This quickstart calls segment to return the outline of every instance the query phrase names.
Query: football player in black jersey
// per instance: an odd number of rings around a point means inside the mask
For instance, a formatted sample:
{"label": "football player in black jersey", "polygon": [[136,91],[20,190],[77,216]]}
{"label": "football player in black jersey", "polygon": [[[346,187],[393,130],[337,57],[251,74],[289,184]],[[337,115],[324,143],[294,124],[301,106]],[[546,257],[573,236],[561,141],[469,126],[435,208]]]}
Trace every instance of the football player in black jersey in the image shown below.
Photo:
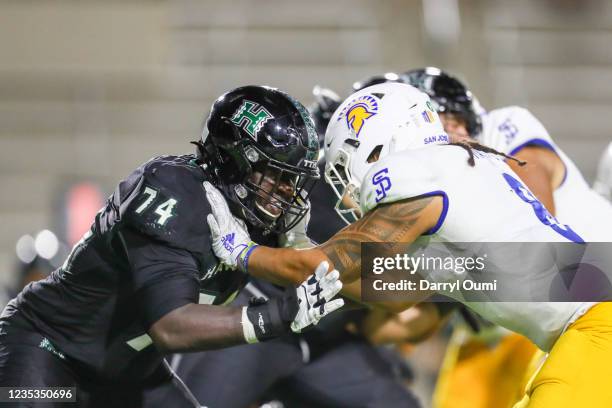
{"label": "football player in black jersey", "polygon": [[[199,402],[209,408],[249,408],[270,399],[280,400],[285,406],[314,408],[321,407],[391,407],[418,408],[420,404],[398,373],[407,369],[401,358],[389,350],[375,347],[357,330],[365,324],[372,326],[367,309],[351,309],[346,308],[328,317],[311,330],[303,333],[291,333],[272,340],[254,345],[242,345],[198,353],[176,355],[169,361]],[[296,248],[305,248],[315,245],[309,241],[312,233],[319,238],[329,237],[346,225],[333,209],[336,195],[326,183],[318,182],[310,194],[311,212],[285,234],[251,235],[255,241],[272,247],[289,246]],[[249,282],[232,303],[234,305],[247,305],[250,297],[274,298],[282,294],[282,288],[251,276]],[[177,404],[173,388],[167,385],[147,393],[147,402],[152,408],[183,407]]]}
{"label": "football player in black jersey", "polygon": [[[413,408],[421,406],[397,373],[406,370],[401,359],[390,351],[374,347],[358,330],[365,323],[372,325],[366,308],[338,311],[307,333],[293,333],[253,346],[241,345],[207,352],[176,355],[171,360],[173,366],[199,401],[209,408],[247,408],[272,398],[279,400],[288,407],[377,407],[381,406]],[[263,237],[251,234],[254,241],[272,247],[287,246],[302,248],[314,246],[310,238],[317,242],[324,242],[346,225],[333,208],[337,198],[332,188],[324,182],[317,182],[310,195],[310,213],[285,234],[270,233]],[[311,111],[321,146],[327,122],[340,102],[332,92],[317,88],[314,92],[317,102]],[[282,289],[270,283],[251,276],[249,282],[232,304],[246,305],[250,297],[276,297]],[[146,396],[152,407],[159,408],[167,407],[173,401],[172,388],[166,386],[157,388]],[[319,161],[319,172],[324,170],[324,159]]]}
{"label": "football player in black jersey", "polygon": [[[205,220],[212,209],[205,197],[205,187],[214,185],[222,191],[235,216],[264,235],[287,231],[305,215],[310,185],[319,177],[316,163],[318,144],[312,122],[305,108],[289,95],[269,87],[247,86],[226,93],[213,104],[202,139],[196,143],[197,155],[157,157],[142,165],[120,183],[94,221],[91,229],[75,247],[65,263],[47,279],[29,285],[5,308],[0,319],[0,387],[77,387],[77,406],[134,407],[142,405],[142,389],[171,380],[163,359],[166,353],[202,350],[271,339],[290,332],[299,332],[342,305],[342,299],[331,300],[341,288],[337,271],[328,272],[325,263],[298,288],[290,287],[268,302],[257,301],[241,308],[221,306],[232,298],[247,280],[246,271],[229,269],[218,264],[211,247],[209,227]],[[227,235],[221,244],[229,250],[240,251],[246,262],[250,248],[234,248],[234,236]],[[37,406],[38,402],[16,402],[14,406]]]}

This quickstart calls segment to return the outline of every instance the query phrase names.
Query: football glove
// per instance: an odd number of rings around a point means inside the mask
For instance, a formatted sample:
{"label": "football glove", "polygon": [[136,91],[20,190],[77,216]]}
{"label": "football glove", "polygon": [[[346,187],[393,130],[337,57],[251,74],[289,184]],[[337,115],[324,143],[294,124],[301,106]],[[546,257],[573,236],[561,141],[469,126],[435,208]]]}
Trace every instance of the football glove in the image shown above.
{"label": "football glove", "polygon": [[290,332],[299,333],[303,330],[318,323],[321,318],[343,306],[343,299],[333,299],[343,287],[337,270],[327,273],[329,266],[327,262],[322,262],[316,269],[315,273],[309,277],[297,288],[291,287],[286,289],[282,296],[268,301],[261,299],[253,299],[249,305],[242,309],[242,323],[245,340],[249,343],[254,343],[271,339]]}
{"label": "football glove", "polygon": [[211,233],[213,252],[220,262],[232,268],[237,268],[247,273],[247,267],[248,258],[253,249],[257,247],[250,237],[246,226],[243,221],[234,217],[231,212],[222,193],[209,182],[204,182],[203,185],[205,189],[207,199],[211,207],[212,213],[207,216],[207,220]]}

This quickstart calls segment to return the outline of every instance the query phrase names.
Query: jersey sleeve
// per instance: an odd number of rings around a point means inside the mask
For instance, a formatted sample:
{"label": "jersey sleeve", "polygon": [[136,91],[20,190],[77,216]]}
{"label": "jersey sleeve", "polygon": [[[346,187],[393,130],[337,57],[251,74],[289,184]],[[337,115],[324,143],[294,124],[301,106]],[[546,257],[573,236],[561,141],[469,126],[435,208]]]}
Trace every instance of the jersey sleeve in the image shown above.
{"label": "jersey sleeve", "polygon": [[202,183],[205,179],[199,173],[197,166],[191,166],[185,162],[179,162],[175,159],[162,157],[153,160],[141,167],[139,180],[126,196],[121,205],[121,219],[125,225],[155,240],[175,248],[184,249],[196,253],[200,253],[210,246],[208,225],[205,217],[211,212]]}
{"label": "jersey sleeve", "polygon": [[197,262],[191,253],[183,249],[176,249],[152,240],[148,237],[135,231],[123,230],[122,235],[131,268],[133,286],[143,322],[147,328],[168,313],[184,305],[198,302],[199,292],[199,286]]}
{"label": "jersey sleeve", "polygon": [[527,146],[538,146],[546,148],[554,152],[558,151],[551,137],[546,129],[540,121],[530,112],[527,109],[519,107],[511,107],[505,109],[507,115],[497,126],[497,131],[500,132],[506,143],[505,153],[512,155],[516,154],[523,148]]}

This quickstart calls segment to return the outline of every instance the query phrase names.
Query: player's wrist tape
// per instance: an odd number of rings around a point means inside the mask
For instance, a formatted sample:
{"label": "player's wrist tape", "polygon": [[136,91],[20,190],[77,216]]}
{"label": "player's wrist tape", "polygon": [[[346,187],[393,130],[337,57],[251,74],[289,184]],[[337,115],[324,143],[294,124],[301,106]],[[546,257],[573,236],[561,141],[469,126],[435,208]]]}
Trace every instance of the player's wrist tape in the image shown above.
{"label": "player's wrist tape", "polygon": [[253,324],[249,320],[247,311],[248,307],[242,307],[242,313],[241,322],[243,330],[243,334],[245,339],[248,344],[253,344],[259,342],[255,332],[255,328]]}
{"label": "player's wrist tape", "polygon": [[248,261],[251,254],[253,250],[259,246],[254,241],[250,241],[246,246],[240,253],[238,256],[237,261],[238,268],[243,272],[248,273]]}
{"label": "player's wrist tape", "polygon": [[268,302],[243,307],[241,320],[244,336],[247,343],[254,343],[269,340],[280,336],[290,332],[290,326],[298,312],[299,307],[297,303],[297,297],[293,288],[289,288],[282,297],[270,299]]}

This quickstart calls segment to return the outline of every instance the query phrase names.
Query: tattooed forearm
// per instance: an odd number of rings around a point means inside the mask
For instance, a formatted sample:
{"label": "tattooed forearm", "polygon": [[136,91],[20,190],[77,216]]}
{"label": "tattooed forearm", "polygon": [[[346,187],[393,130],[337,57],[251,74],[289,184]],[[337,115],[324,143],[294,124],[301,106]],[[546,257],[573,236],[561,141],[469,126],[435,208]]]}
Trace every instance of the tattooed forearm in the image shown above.
{"label": "tattooed forearm", "polygon": [[425,197],[382,206],[369,213],[359,221],[342,230],[319,248],[342,274],[344,279],[355,280],[359,276],[361,265],[361,242],[388,242],[391,250],[394,242],[412,242],[420,235],[426,231],[428,225],[427,220],[422,220],[422,212],[432,201],[435,197]]}
{"label": "tattooed forearm", "polygon": [[361,242],[351,238],[346,239],[331,240],[326,244],[322,245],[320,248],[333,264],[337,268],[345,270],[346,269],[353,265],[360,269]]}
{"label": "tattooed forearm", "polygon": [[[259,247],[253,251],[249,259],[248,269],[251,275],[272,281],[299,284],[312,273],[321,261],[328,260],[341,273],[343,283],[348,284],[359,279],[361,266],[361,242],[387,242],[389,251],[393,251],[395,243],[410,243],[428,230],[437,222],[441,209],[441,200],[438,196],[407,200],[379,207],[358,221],[339,232],[326,243],[318,247],[299,251],[287,248],[279,249]],[[429,205],[436,200],[439,205]]]}

